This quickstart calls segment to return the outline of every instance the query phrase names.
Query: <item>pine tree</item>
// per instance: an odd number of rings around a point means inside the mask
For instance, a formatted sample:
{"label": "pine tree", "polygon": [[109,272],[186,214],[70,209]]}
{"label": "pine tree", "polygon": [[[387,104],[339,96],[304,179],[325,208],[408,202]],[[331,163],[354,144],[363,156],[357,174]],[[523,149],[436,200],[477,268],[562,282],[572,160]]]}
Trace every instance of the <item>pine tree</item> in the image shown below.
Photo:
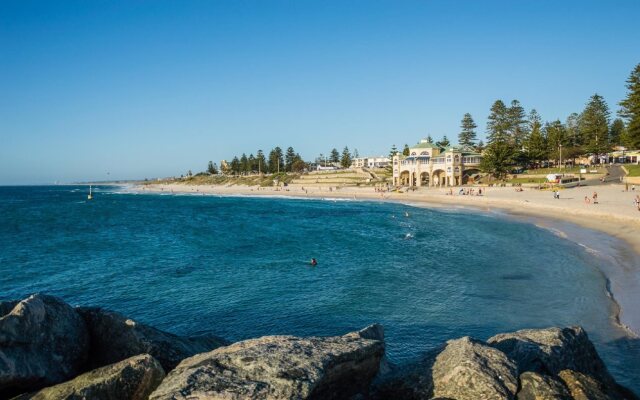
{"label": "pine tree", "polygon": [[528,134],[528,123],[524,109],[520,104],[518,100],[513,100],[507,112],[507,118],[509,129],[508,127],[511,142],[514,146],[516,150],[520,150]]}
{"label": "pine tree", "polygon": [[340,162],[340,155],[336,148],[334,148],[331,150],[330,157],[330,162],[334,164],[336,164]]}
{"label": "pine tree", "polygon": [[218,174],[218,170],[216,165],[211,161],[209,161],[207,168],[207,172],[212,175],[216,175]]}
{"label": "pine tree", "polygon": [[510,145],[503,141],[495,141],[488,145],[483,153],[483,157],[479,168],[484,172],[488,173],[497,178],[503,178],[508,174],[510,165],[513,163],[513,152]]}
{"label": "pine tree", "polygon": [[604,99],[599,94],[594,94],[590,99],[580,117],[580,130],[584,138],[587,152],[597,155],[605,153],[609,150],[608,138],[609,124],[609,109]]}
{"label": "pine tree", "polygon": [[280,147],[276,147],[270,151],[268,161],[268,171],[272,174],[280,172],[284,172],[283,162],[284,162],[282,155],[282,151]]}
{"label": "pine tree", "polygon": [[458,136],[458,144],[462,146],[474,146],[476,139],[476,134],[475,129],[477,126],[474,121],[470,113],[465,113],[461,122],[461,130]]}
{"label": "pine tree", "polygon": [[618,114],[626,120],[626,129],[622,138],[623,145],[630,149],[640,149],[640,64],[638,64],[628,78],[626,87],[628,91],[626,98],[622,101],[620,103],[621,108]]}
{"label": "pine tree", "polygon": [[407,143],[406,145],[405,143],[402,154],[405,156],[409,156],[410,154],[410,149]]}
{"label": "pine tree", "polygon": [[285,155],[285,170],[287,171],[291,171],[292,169],[292,165],[295,160],[296,153],[292,147],[288,147],[288,148]]}
{"label": "pine tree", "polygon": [[342,167],[345,168],[349,168],[351,165],[351,155],[347,146],[345,146],[342,152],[342,154],[340,162]]}
{"label": "pine tree", "polygon": [[[546,134],[548,152],[550,157],[555,160],[558,166],[561,162],[560,158],[561,146],[565,147],[565,150],[568,142],[567,137],[567,133],[565,128],[561,121],[557,120],[550,123],[547,122],[544,129]],[[567,155],[566,150],[563,157],[566,161]]]}
{"label": "pine tree", "polygon": [[496,142],[503,143],[507,143],[509,136],[509,112],[506,106],[500,99],[494,102],[491,108],[491,112],[488,118],[487,127],[487,140],[489,145]]}
{"label": "pine tree", "polygon": [[427,143],[433,144],[434,142],[432,137],[430,136],[432,135],[428,135],[426,139]]}
{"label": "pine tree", "polygon": [[450,142],[447,137],[446,134],[441,141],[437,142],[436,141],[436,146],[443,148],[449,147],[450,146]]}
{"label": "pine tree", "polygon": [[477,152],[481,152],[485,149],[485,145],[483,141],[481,139],[475,147],[475,149]]}
{"label": "pine tree", "polygon": [[387,165],[386,169],[387,173],[391,174],[393,171],[393,158],[398,152],[397,148],[395,144],[393,144],[390,150],[388,157],[391,162]]}
{"label": "pine tree", "polygon": [[231,172],[235,175],[238,175],[240,172],[241,167],[240,166],[240,162],[237,156],[235,156],[231,162],[230,165]]}
{"label": "pine tree", "polygon": [[529,120],[529,129],[530,133],[525,144],[526,151],[525,152],[529,161],[536,164],[547,158],[547,145],[542,130],[541,118],[535,109],[530,111]]}
{"label": "pine tree", "polygon": [[612,123],[609,130],[609,143],[613,146],[617,146],[622,145],[622,140],[625,136],[625,130],[626,128],[623,120],[617,117]]}
{"label": "pine tree", "polygon": [[255,173],[253,172],[257,171],[257,163],[256,159],[252,153],[251,153],[248,158],[249,172],[251,173]]}
{"label": "pine tree", "polygon": [[354,159],[359,158],[359,154],[357,149],[354,149],[352,156]]}
{"label": "pine tree", "polygon": [[240,169],[241,173],[246,174],[249,172],[250,172],[250,166],[248,160],[248,159],[245,153],[243,153],[240,159]]}
{"label": "pine tree", "polygon": [[263,173],[268,171],[268,168],[264,154],[262,150],[258,150],[256,158],[257,168],[257,169],[259,173]]}
{"label": "pine tree", "polygon": [[571,113],[567,118],[565,125],[567,132],[567,138],[570,146],[574,147],[578,147],[583,145],[583,141],[580,133],[579,126],[579,114],[575,113]]}

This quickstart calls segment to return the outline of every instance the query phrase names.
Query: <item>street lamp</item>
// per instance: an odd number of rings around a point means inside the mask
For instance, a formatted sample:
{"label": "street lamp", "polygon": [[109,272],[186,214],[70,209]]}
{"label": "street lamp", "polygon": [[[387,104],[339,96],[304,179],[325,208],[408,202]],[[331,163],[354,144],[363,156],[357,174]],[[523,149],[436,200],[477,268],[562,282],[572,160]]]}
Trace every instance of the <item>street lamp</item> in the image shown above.
{"label": "street lamp", "polygon": [[559,147],[559,168],[562,169],[562,145],[560,142]]}

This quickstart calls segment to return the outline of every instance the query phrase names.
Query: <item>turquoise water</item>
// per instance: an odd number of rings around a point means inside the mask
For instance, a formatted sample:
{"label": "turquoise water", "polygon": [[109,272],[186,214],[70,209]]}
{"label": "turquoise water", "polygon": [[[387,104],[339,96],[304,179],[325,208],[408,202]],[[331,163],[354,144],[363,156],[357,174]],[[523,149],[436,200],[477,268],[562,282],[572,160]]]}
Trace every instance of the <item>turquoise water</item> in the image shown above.
{"label": "turquoise water", "polygon": [[[363,202],[123,193],[116,188],[98,187],[94,202],[86,202],[86,188],[68,186],[0,187],[0,299],[20,298],[36,291],[60,296],[73,305],[101,305],[179,335],[211,332],[234,341],[269,334],[336,335],[379,321],[386,329],[390,361],[401,364],[451,338],[467,335],[485,339],[496,333],[528,327],[579,324],[585,327],[618,381],[640,392],[640,346],[614,324],[615,303],[608,297],[601,266],[612,261],[534,225],[494,215],[452,210],[419,209],[397,204]],[[318,258],[319,267],[308,266],[310,257]]]}

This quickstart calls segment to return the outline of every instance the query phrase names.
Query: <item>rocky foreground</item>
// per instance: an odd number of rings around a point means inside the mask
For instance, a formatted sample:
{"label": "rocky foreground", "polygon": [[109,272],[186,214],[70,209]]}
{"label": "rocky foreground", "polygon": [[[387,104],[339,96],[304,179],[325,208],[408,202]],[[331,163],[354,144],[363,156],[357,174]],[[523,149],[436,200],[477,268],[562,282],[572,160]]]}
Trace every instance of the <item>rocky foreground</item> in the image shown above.
{"label": "rocky foreground", "polygon": [[497,335],[485,342],[468,337],[451,340],[413,364],[394,369],[386,364],[383,327],[377,324],[342,336],[322,337],[269,336],[231,344],[215,336],[179,337],[136,322],[119,314],[98,308],[74,308],[55,297],[37,294],[21,301],[0,302],[0,398],[51,400],[58,399],[138,400],[201,399],[434,399],[602,400],[637,399],[635,395],[615,382],[583,329],[578,327],[525,330]]}

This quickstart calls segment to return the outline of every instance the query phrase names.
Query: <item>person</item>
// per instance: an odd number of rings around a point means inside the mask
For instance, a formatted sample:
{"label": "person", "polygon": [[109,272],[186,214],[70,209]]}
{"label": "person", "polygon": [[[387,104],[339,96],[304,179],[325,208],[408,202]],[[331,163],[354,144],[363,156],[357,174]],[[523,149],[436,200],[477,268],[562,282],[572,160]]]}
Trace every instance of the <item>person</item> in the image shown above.
{"label": "person", "polygon": [[584,199],[585,204],[590,204],[590,200],[588,196],[585,196]]}
{"label": "person", "polygon": [[318,264],[316,259],[314,258],[312,258],[310,264],[313,266],[317,266],[317,264]]}
{"label": "person", "polygon": [[594,191],[592,196],[593,200],[593,204],[598,204],[598,201],[597,196],[598,198],[597,192]]}

